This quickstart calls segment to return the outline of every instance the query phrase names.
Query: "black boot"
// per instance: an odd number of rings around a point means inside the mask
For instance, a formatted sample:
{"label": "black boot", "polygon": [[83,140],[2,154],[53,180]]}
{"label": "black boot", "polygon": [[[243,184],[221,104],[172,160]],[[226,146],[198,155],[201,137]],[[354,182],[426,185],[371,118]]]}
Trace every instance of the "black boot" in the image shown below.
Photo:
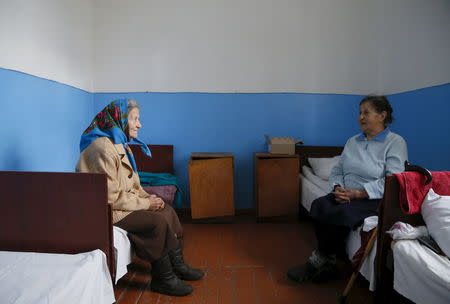
{"label": "black boot", "polygon": [[318,269],[318,270],[313,276],[310,280],[315,283],[320,283],[339,278],[339,272],[336,263],[327,263],[323,265]]}
{"label": "black boot", "polygon": [[168,255],[166,255],[158,260],[152,263],[152,278],[150,286],[151,290],[155,292],[171,296],[185,296],[191,293],[193,291],[193,287],[181,281],[175,274],[172,269],[172,266]]}
{"label": "black boot", "polygon": [[169,252],[169,256],[173,267],[173,270],[178,277],[183,280],[193,281],[201,279],[204,275],[204,274],[200,269],[196,269],[192,268],[186,264],[184,262],[182,249],[179,247]]}
{"label": "black boot", "polygon": [[316,249],[311,256],[305,264],[293,267],[288,270],[287,275],[290,279],[299,283],[304,283],[310,281],[317,282],[323,282],[335,278],[338,273],[336,265],[336,257],[332,255],[328,255],[323,253]]}
{"label": "black boot", "polygon": [[318,268],[316,268],[309,260],[304,264],[300,265],[289,268],[287,275],[290,279],[298,283],[304,283],[309,281],[313,279],[318,272]]}

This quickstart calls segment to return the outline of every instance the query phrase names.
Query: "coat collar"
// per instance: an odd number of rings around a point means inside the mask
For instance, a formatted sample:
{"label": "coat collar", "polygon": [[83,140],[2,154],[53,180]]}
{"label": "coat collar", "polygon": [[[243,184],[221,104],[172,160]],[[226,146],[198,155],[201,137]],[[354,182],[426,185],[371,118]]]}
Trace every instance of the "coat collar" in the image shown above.
{"label": "coat collar", "polygon": [[128,158],[128,156],[126,156],[126,152],[125,149],[122,144],[114,144],[114,147],[117,152],[121,157],[121,162],[128,166],[131,170],[132,172],[133,170],[132,166]]}
{"label": "coat collar", "polygon": [[127,154],[126,153],[124,148],[122,144],[113,144],[118,154],[123,155]]}

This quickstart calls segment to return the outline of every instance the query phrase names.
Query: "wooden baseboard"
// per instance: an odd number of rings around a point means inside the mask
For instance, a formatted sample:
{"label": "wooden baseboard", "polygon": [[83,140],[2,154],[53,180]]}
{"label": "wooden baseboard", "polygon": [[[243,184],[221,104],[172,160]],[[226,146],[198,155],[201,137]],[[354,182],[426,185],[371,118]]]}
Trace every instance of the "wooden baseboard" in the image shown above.
{"label": "wooden baseboard", "polygon": [[192,219],[191,214],[191,208],[178,208],[176,209],[175,209],[181,221],[185,222],[200,223],[231,223],[233,222],[235,217],[237,216],[241,217],[242,216],[251,216],[256,217],[256,211],[254,208],[236,209],[235,211],[235,215],[233,216],[227,216],[210,218],[200,219]]}
{"label": "wooden baseboard", "polygon": [[252,208],[248,208],[244,209],[236,209],[235,211],[236,215],[251,215],[256,216],[256,209]]}
{"label": "wooden baseboard", "polygon": [[181,221],[185,223],[232,223],[237,217],[241,218],[246,217],[253,217],[256,222],[283,222],[298,221],[299,217],[298,215],[282,216],[260,217],[256,217],[256,209],[252,208],[238,209],[235,210],[235,216],[226,216],[210,218],[192,219],[191,214],[191,208],[179,208],[175,209]]}
{"label": "wooden baseboard", "polygon": [[285,223],[287,222],[298,221],[299,219],[298,215],[287,215],[285,216],[273,216],[257,217],[256,220],[258,222],[281,222]]}

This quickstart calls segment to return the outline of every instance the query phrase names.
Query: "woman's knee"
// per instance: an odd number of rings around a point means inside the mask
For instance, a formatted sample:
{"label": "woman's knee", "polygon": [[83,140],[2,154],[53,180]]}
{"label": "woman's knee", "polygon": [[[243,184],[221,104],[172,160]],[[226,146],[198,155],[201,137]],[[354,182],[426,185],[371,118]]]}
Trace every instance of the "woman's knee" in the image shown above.
{"label": "woman's knee", "polygon": [[158,211],[145,211],[140,213],[140,217],[139,219],[141,227],[140,226],[141,231],[147,231],[147,233],[156,234],[160,233],[163,231],[167,230],[169,225],[165,217]]}
{"label": "woman's knee", "polygon": [[315,215],[319,215],[325,213],[327,213],[327,211],[334,204],[330,199],[330,195],[325,195],[327,196],[320,197],[316,199],[313,201],[311,206],[310,213],[312,216]]}

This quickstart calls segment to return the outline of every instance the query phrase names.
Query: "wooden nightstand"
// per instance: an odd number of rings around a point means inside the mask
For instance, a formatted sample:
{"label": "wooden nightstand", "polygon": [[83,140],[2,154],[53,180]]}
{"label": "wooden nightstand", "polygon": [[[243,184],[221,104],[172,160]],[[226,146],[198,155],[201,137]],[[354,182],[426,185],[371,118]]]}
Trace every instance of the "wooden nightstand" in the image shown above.
{"label": "wooden nightstand", "polygon": [[298,212],[299,192],[299,155],[295,155],[260,153],[255,153],[254,173],[255,191],[255,202],[258,218],[281,216],[296,217]]}
{"label": "wooden nightstand", "polygon": [[189,173],[190,191],[191,211],[192,219],[212,218],[216,217],[233,216],[235,211],[234,204],[234,156],[230,153],[192,153],[189,163]]}

